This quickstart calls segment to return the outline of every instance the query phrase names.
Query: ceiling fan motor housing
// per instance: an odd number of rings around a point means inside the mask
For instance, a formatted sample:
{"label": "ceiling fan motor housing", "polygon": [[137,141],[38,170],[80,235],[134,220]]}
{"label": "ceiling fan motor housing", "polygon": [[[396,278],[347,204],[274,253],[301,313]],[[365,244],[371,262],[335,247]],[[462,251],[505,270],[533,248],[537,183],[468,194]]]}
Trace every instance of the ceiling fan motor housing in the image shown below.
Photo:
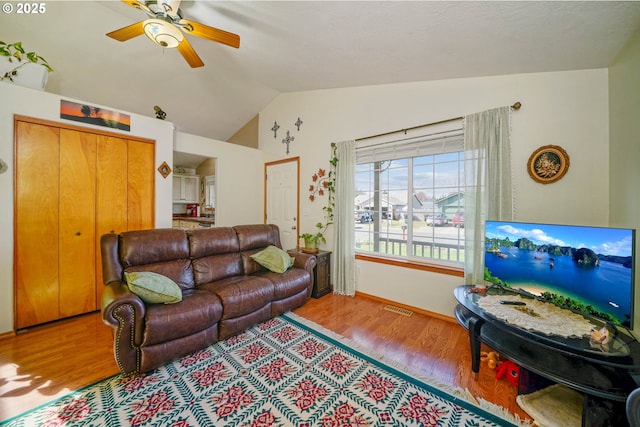
{"label": "ceiling fan motor housing", "polygon": [[162,19],[152,18],[144,21],[143,24],[144,31],[148,38],[149,38],[157,44],[163,47],[174,48],[178,46],[182,41],[184,37],[180,30],[170,22],[168,22]]}
{"label": "ceiling fan motor housing", "polygon": [[158,18],[170,18],[172,22],[176,23],[182,19],[182,14],[179,8],[181,1],[179,0],[150,0],[145,2],[145,6]]}

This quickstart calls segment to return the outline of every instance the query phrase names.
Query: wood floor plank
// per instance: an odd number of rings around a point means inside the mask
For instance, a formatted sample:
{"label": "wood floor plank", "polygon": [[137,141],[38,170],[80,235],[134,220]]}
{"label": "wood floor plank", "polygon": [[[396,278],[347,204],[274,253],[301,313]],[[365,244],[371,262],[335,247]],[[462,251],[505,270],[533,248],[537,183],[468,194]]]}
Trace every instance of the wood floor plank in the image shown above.
{"label": "wood floor plank", "polygon": [[[515,401],[516,389],[505,380],[496,380],[494,372],[483,365],[476,379],[472,376],[468,336],[466,331],[455,322],[418,313],[409,317],[385,310],[385,303],[362,296],[350,297],[330,294],[318,299],[311,299],[295,313],[339,334],[380,355],[391,364],[398,364],[405,369],[449,385],[468,389],[471,394],[504,407],[523,418],[529,419]],[[17,335],[0,340],[0,420],[5,420],[78,389],[118,373],[113,356],[112,330],[103,323],[98,312],[32,328]]]}

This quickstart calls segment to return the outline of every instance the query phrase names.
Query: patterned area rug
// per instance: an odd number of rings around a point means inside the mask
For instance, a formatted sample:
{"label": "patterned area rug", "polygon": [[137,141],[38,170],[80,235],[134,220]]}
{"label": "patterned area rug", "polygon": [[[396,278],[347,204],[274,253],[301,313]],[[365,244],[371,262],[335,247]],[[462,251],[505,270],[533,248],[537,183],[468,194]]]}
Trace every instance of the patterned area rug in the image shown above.
{"label": "patterned area rug", "polygon": [[241,334],[141,376],[126,378],[116,375],[2,423],[2,426],[221,426],[292,426],[301,427],[324,426],[462,426],[468,427],[517,425],[477,406],[452,392],[412,377],[374,358],[346,345],[339,337],[318,332],[319,326],[310,325],[294,314],[289,313],[252,328]]}

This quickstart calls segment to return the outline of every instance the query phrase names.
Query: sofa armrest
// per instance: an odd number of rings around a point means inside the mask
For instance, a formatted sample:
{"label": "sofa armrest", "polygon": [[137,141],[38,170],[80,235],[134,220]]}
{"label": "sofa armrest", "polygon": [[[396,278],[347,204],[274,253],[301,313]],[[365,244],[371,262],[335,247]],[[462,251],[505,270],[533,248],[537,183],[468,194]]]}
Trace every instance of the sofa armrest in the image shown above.
{"label": "sofa armrest", "polygon": [[315,256],[310,254],[306,254],[298,252],[291,252],[288,254],[295,258],[294,267],[301,268],[306,270],[313,276],[313,270],[317,263],[317,260]]}
{"label": "sofa armrest", "polygon": [[115,281],[105,286],[102,294],[101,311],[103,322],[114,329],[114,352],[115,358],[121,372],[126,375],[133,373],[139,373],[140,363],[140,347],[143,337],[146,307],[143,301],[129,290],[123,282]]}

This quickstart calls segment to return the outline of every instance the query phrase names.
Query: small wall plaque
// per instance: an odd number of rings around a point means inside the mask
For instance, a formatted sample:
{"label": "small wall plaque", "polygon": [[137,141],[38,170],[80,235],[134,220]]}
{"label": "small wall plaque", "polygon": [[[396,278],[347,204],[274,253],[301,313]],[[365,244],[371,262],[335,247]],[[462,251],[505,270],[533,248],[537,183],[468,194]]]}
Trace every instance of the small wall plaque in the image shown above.
{"label": "small wall plaque", "polygon": [[172,170],[170,166],[164,161],[158,168],[159,173],[163,176],[164,180],[170,174]]}
{"label": "small wall plaque", "polygon": [[529,158],[527,166],[528,172],[532,179],[539,183],[546,184],[552,183],[558,181],[565,175],[568,170],[570,163],[569,157],[566,151],[561,147],[553,145],[547,145],[539,148],[533,152]]}

